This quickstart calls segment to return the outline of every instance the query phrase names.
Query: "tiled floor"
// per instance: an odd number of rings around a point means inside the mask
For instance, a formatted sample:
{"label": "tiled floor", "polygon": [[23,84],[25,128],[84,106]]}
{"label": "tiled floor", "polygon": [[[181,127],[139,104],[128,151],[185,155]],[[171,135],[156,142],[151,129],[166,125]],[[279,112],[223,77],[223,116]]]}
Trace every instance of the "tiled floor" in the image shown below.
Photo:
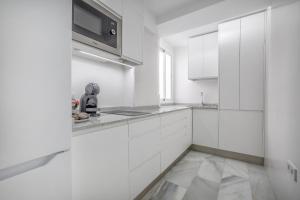
{"label": "tiled floor", "polygon": [[229,159],[227,159],[202,153],[191,151],[175,166],[171,170],[161,181],[157,184],[152,189],[142,200],[275,200],[274,196],[267,177],[263,167]]}

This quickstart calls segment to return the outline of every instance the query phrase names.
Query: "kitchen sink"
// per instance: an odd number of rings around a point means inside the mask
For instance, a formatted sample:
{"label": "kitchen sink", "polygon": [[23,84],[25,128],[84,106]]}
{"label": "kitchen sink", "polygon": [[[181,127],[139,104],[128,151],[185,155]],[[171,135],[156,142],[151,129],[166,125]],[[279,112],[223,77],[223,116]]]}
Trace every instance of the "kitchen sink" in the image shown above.
{"label": "kitchen sink", "polygon": [[114,110],[112,111],[104,111],[101,113],[112,114],[117,115],[132,116],[140,116],[150,114],[152,113],[144,112],[135,111],[121,110]]}

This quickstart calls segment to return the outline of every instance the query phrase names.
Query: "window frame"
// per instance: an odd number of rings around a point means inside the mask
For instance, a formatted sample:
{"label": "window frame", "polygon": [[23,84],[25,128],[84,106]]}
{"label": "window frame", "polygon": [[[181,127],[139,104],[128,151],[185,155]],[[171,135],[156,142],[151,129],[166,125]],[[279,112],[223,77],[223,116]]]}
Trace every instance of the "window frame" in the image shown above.
{"label": "window frame", "polygon": [[[159,53],[159,92],[160,104],[169,104],[174,102],[173,81],[174,66],[173,63],[173,54],[169,51],[161,47],[160,46]],[[166,81],[167,77],[166,76],[166,55],[169,55],[171,59],[171,76],[170,78],[171,86],[170,90],[171,94],[170,93],[171,98],[166,99]],[[160,53],[163,53],[163,83],[164,81],[163,88],[163,93],[165,98],[161,98],[161,90],[160,92],[161,84],[161,80],[160,75],[161,77],[160,70]]]}

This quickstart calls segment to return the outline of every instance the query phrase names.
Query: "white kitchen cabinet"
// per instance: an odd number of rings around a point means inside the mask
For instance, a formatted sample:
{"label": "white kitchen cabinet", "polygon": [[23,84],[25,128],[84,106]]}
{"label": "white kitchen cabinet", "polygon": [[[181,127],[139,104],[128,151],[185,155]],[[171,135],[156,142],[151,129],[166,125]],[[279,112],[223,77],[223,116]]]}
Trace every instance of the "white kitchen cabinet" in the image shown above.
{"label": "white kitchen cabinet", "polygon": [[263,131],[263,113],[259,111],[220,111],[219,138],[219,147],[220,149],[239,153],[262,157],[264,156]]}
{"label": "white kitchen cabinet", "polygon": [[192,112],[189,108],[188,110],[179,111],[166,114],[161,116],[161,171],[163,171],[173,163],[191,144],[192,140],[191,138],[192,130],[191,126],[192,126],[191,120],[192,116]]}
{"label": "white kitchen cabinet", "polygon": [[0,181],[0,199],[3,200],[71,200],[71,174],[70,170],[71,166],[71,156],[69,151],[64,153],[58,154],[51,160],[47,164],[37,168],[18,175],[5,180]]}
{"label": "white kitchen cabinet", "polygon": [[218,110],[206,110],[194,109],[193,112],[193,144],[209,147],[214,148],[218,148],[218,141],[219,137],[218,132],[218,122],[219,124],[218,117]]}
{"label": "white kitchen cabinet", "polygon": [[122,57],[131,61],[141,64],[143,61],[143,38],[144,28],[143,5],[143,1],[137,0],[123,0],[123,15],[122,22],[123,20],[122,33]]}
{"label": "white kitchen cabinet", "polygon": [[97,131],[83,135],[80,135],[72,138],[72,188],[73,200],[81,200],[85,199],[94,200],[102,199],[109,200],[129,200],[129,188],[128,137],[128,125],[123,126]]}
{"label": "white kitchen cabinet", "polygon": [[265,49],[265,12],[245,17],[241,19],[241,38],[240,61],[240,110],[263,110],[264,106],[264,83]]}
{"label": "white kitchen cabinet", "polygon": [[217,78],[218,76],[218,36],[217,32],[213,32],[215,33],[210,33],[205,35],[194,37],[189,39],[189,67],[188,76],[190,80],[204,79],[213,78]]}
{"label": "white kitchen cabinet", "polygon": [[139,166],[144,164],[155,155],[160,152],[160,141],[161,137],[160,126],[160,119],[158,116],[153,118],[149,118],[130,123],[129,126],[129,134],[130,138],[129,145],[129,162],[130,170],[133,170]]}
{"label": "white kitchen cabinet", "polygon": [[122,6],[123,8],[123,0],[96,0],[94,1],[101,3],[99,4],[103,5],[108,9],[114,13],[120,16],[122,16],[123,11]]}
{"label": "white kitchen cabinet", "polygon": [[191,80],[195,80],[200,78],[201,76],[202,78],[202,69],[204,64],[203,41],[203,37],[199,36],[201,37],[196,37],[189,39],[188,58],[188,78]]}
{"label": "white kitchen cabinet", "polygon": [[239,79],[240,81],[239,73],[240,51],[240,27],[241,19],[231,21],[220,24],[218,28],[219,38],[219,82],[220,98],[219,96],[220,102],[220,109],[227,109],[238,110],[240,105],[239,104],[240,93],[239,88]]}
{"label": "white kitchen cabinet", "polygon": [[219,46],[220,96],[220,109],[223,110],[227,109],[230,110],[255,110],[260,111],[264,109],[264,93],[265,59],[265,13],[263,12],[225,23],[219,25]]}
{"label": "white kitchen cabinet", "polygon": [[133,171],[130,172],[130,192],[131,198],[129,199],[133,199],[137,197],[153,180],[159,176],[160,172],[160,163],[161,165],[160,158],[160,154],[158,154],[152,158],[147,162],[141,166],[140,166]]}
{"label": "white kitchen cabinet", "polygon": [[204,44],[203,42],[204,48],[204,61],[203,76],[205,77],[209,77],[213,78],[218,77],[218,61],[219,63],[218,56],[218,33],[216,32],[212,32],[214,33],[210,33],[203,36],[204,38]]}

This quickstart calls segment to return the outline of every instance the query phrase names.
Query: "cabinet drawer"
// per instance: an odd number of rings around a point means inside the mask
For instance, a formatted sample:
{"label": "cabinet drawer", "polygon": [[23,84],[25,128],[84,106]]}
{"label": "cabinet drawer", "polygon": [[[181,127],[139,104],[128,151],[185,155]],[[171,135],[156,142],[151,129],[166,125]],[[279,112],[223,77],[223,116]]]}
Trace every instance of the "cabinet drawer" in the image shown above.
{"label": "cabinet drawer", "polygon": [[160,151],[160,140],[161,138],[159,129],[152,132],[149,132],[139,137],[132,138],[129,143],[129,160],[130,170],[132,170],[140,165],[152,157]]}
{"label": "cabinet drawer", "polygon": [[161,133],[162,138],[167,137],[174,134],[179,130],[185,130],[187,128],[188,124],[188,119],[186,118],[184,118],[179,120],[174,122],[175,123],[169,124],[169,125],[162,128]]}
{"label": "cabinet drawer", "polygon": [[157,154],[157,155],[141,166],[136,169],[130,173],[130,183],[131,199],[133,199],[147,187],[160,173],[160,154]]}
{"label": "cabinet drawer", "polygon": [[182,110],[184,111],[179,111],[168,114],[162,115],[161,118],[161,126],[164,127],[184,119],[187,119],[189,117],[190,111],[191,110]]}
{"label": "cabinet drawer", "polygon": [[179,130],[175,135],[173,135],[166,140],[164,140],[163,139],[162,144],[161,161],[162,171],[164,170],[172,164],[186,149],[186,145],[185,140],[186,138],[185,133]]}
{"label": "cabinet drawer", "polygon": [[130,138],[137,137],[141,136],[148,133],[148,132],[152,132],[160,129],[160,119],[159,117],[155,117],[155,118],[146,119],[142,121],[134,122],[129,124],[129,136]]}

